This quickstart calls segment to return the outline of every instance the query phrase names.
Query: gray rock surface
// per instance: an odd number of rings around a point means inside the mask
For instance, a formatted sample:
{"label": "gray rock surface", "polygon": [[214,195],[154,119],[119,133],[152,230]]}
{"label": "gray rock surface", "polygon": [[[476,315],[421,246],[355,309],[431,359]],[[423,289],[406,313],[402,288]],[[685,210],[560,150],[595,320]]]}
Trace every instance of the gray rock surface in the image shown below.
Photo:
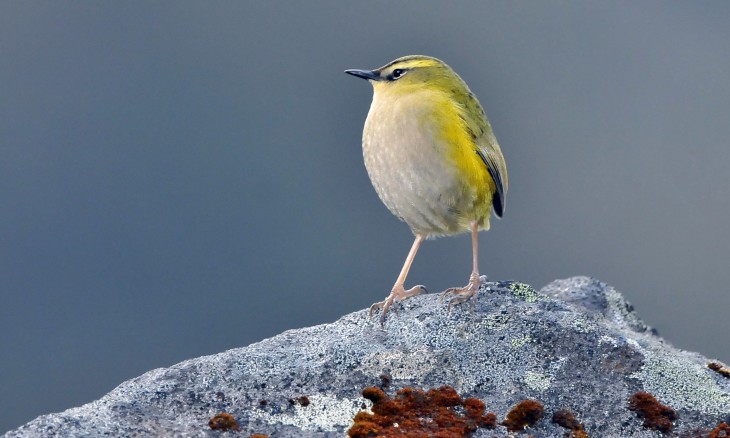
{"label": "gray rock surface", "polygon": [[[122,384],[101,399],[61,413],[42,416],[6,434],[5,438],[32,436],[247,436],[257,432],[277,437],[342,437],[365,401],[360,395],[362,388],[380,384],[383,372],[391,377],[390,394],[407,385],[425,389],[449,384],[464,396],[481,398],[500,421],[515,404],[524,399],[536,399],[545,405],[546,416],[527,432],[537,437],[560,437],[566,431],[549,421],[554,410],[570,409],[593,437],[650,437],[662,434],[642,428],[642,421],[627,409],[627,399],[636,391],[645,390],[679,413],[674,432],[681,435],[697,429],[710,430],[721,421],[730,421],[730,380],[707,368],[708,360],[699,354],[678,350],[660,338],[638,318],[624,298],[610,286],[585,276],[553,282],[538,292],[526,284],[511,282],[483,282],[475,306],[460,305],[449,313],[437,294],[424,295],[403,301],[387,318],[383,327],[365,311],[354,312],[333,323],[289,331],[258,343],[214,355],[188,360],[166,369],[157,369]],[[241,432],[210,431],[207,420],[219,412],[228,412],[237,419]],[[505,436],[508,431],[501,426],[494,430],[478,430],[473,436]],[[311,404],[305,406],[290,401],[306,394]]]}

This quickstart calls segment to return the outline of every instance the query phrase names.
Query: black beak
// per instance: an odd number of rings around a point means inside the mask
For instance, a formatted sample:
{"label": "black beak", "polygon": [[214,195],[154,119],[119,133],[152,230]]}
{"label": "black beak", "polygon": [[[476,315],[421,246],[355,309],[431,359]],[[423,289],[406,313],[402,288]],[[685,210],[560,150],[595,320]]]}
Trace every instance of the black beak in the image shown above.
{"label": "black beak", "polygon": [[364,70],[354,69],[345,70],[345,73],[365,79],[369,80],[378,81],[384,79],[380,75],[380,73],[376,71]]}

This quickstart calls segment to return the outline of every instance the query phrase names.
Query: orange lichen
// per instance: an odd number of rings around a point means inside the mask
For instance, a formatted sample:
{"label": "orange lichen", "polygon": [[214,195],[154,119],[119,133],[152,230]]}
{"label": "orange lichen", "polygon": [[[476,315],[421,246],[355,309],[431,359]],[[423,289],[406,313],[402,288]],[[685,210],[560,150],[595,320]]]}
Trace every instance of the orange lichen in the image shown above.
{"label": "orange lichen", "polygon": [[534,400],[524,400],[517,404],[507,415],[507,417],[501,424],[507,427],[508,431],[513,432],[524,430],[526,427],[531,426],[541,419],[544,413],[544,408],[542,404]]}
{"label": "orange lichen", "polygon": [[717,362],[711,362],[707,364],[708,368],[722,375],[722,376],[730,378],[730,368],[726,367],[721,364]]}
{"label": "orange lichen", "polygon": [[643,425],[644,427],[664,432],[668,432],[672,430],[673,424],[672,422],[678,418],[677,413],[670,407],[662,404],[653,396],[646,392],[641,391],[634,394],[629,400],[629,409],[636,412],[638,416],[644,420]]}
{"label": "orange lichen", "polygon": [[239,427],[234,417],[230,414],[224,412],[216,415],[210,419],[208,424],[211,429],[216,430],[221,430],[225,431],[231,429],[239,432]]}
{"label": "orange lichen", "polygon": [[[569,436],[572,438],[589,438],[589,435],[585,432],[583,424],[579,423],[573,414],[567,410],[560,410],[553,413],[552,422],[557,424],[571,431]],[[565,436],[568,436],[567,432]]]}
{"label": "orange lichen", "polygon": [[726,423],[724,422],[719,424],[716,428],[711,431],[709,435],[709,438],[725,438],[730,437],[730,426]]}
{"label": "orange lichen", "polygon": [[[452,387],[444,386],[437,389],[431,389],[426,392],[419,389],[407,387],[399,390],[394,398],[387,396],[382,389],[375,387],[364,388],[362,396],[373,402],[372,413],[360,412],[354,418],[355,423],[348,431],[348,436],[355,438],[374,437],[399,437],[448,438],[465,437],[480,428],[494,428],[496,424],[496,416],[492,413],[485,414],[486,407],[482,401],[474,398],[463,399]],[[458,413],[455,408],[462,408],[463,414]]]}
{"label": "orange lichen", "polygon": [[251,434],[250,438],[269,438],[269,435],[255,433],[257,434]]}

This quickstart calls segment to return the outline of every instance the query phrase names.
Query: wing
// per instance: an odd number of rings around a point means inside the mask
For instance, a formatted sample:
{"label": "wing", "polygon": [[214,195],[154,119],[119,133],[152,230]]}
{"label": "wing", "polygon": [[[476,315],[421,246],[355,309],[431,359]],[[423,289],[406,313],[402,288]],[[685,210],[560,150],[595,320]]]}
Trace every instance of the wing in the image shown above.
{"label": "wing", "polygon": [[504,212],[506,204],[506,195],[508,187],[508,179],[506,163],[498,143],[494,135],[490,124],[480,104],[470,91],[466,97],[466,102],[464,115],[471,114],[477,117],[462,117],[471,135],[474,142],[475,151],[486,165],[487,169],[495,184],[497,193],[493,197],[492,201],[495,214],[501,218]]}
{"label": "wing", "polygon": [[495,137],[493,145],[496,146],[496,150],[492,147],[484,147],[479,145],[476,152],[485,163],[490,174],[495,183],[497,192],[492,201],[495,214],[501,218],[503,215],[506,203],[506,194],[508,186],[508,181],[507,177],[506,164],[500,150]]}

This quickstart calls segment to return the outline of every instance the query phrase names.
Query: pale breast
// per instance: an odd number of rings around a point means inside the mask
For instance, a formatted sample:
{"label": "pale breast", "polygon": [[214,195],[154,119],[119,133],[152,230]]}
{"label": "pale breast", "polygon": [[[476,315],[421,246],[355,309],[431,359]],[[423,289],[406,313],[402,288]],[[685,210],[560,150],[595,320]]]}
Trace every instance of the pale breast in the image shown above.
{"label": "pale breast", "polygon": [[431,235],[448,234],[464,231],[464,223],[459,213],[465,195],[464,188],[459,182],[454,164],[448,161],[444,143],[440,138],[437,127],[433,122],[428,107],[423,105],[423,96],[415,94],[397,99],[388,99],[389,105],[385,105],[376,93],[367,118],[363,135],[363,153],[366,167],[373,185],[380,198],[391,212],[409,225],[414,232]]}

